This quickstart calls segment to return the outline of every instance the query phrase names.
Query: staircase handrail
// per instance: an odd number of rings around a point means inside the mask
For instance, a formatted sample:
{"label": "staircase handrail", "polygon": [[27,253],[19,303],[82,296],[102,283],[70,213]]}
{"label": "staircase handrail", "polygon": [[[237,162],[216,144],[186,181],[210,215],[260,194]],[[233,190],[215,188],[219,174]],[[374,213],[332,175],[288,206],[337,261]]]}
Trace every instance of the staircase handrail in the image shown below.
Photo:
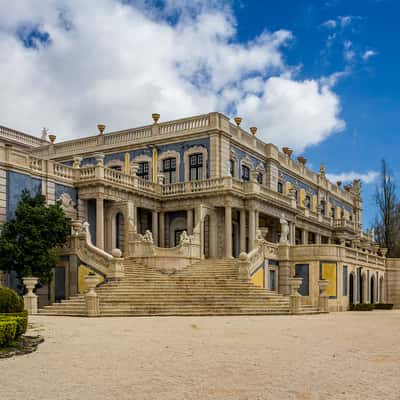
{"label": "staircase handrail", "polygon": [[112,255],[97,247],[92,243],[89,228],[89,223],[78,221],[72,221],[71,244],[71,250],[75,253],[78,258],[86,264],[110,279],[118,279],[124,276],[123,258],[121,256],[121,251],[118,249],[112,249]]}

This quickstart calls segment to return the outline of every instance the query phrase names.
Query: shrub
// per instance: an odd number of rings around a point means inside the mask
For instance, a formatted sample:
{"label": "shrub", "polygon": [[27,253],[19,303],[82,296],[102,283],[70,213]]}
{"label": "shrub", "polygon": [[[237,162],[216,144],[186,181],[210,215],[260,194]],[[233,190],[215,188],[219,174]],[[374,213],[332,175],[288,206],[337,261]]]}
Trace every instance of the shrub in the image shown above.
{"label": "shrub", "polygon": [[0,314],[0,322],[7,321],[15,321],[17,325],[15,338],[16,337],[18,337],[25,333],[27,329],[28,321],[28,315],[26,310],[25,310],[21,313]]}
{"label": "shrub", "polygon": [[350,310],[353,311],[372,311],[374,308],[374,304],[360,303],[358,304],[351,304],[350,306]]}
{"label": "shrub", "polygon": [[0,286],[0,313],[19,313],[23,311],[24,307],[23,299],[13,290],[4,286]]}
{"label": "shrub", "polygon": [[392,309],[394,305],[389,303],[376,303],[375,305],[374,303],[375,309],[386,309],[384,310]]}
{"label": "shrub", "polygon": [[15,321],[8,320],[4,321],[0,321],[0,347],[4,347],[6,346],[15,339],[16,335],[17,327],[17,322]]}

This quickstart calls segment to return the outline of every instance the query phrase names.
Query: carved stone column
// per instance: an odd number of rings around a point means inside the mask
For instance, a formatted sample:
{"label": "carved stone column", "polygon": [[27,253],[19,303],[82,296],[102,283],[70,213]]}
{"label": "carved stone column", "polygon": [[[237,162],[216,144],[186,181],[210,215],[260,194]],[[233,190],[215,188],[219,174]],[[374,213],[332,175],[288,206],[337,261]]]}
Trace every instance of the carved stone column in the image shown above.
{"label": "carved stone column", "polygon": [[254,209],[250,209],[249,212],[249,247],[248,251],[250,252],[254,247],[255,236],[256,226],[256,213]]}
{"label": "carved stone column", "polygon": [[246,252],[246,211],[245,209],[241,209],[240,212],[240,253],[245,252]]}
{"label": "carved stone column", "polygon": [[290,284],[289,280],[291,276],[290,252],[290,245],[283,243],[279,245],[278,249],[279,263],[279,293],[287,296],[290,295]]}
{"label": "carved stone column", "polygon": [[225,208],[225,249],[226,257],[228,258],[232,258],[232,208],[230,205],[226,205]]}
{"label": "carved stone column", "polygon": [[302,244],[308,244],[308,231],[304,229],[302,231]]}
{"label": "carved stone column", "polygon": [[96,198],[96,247],[101,248],[99,249],[104,249],[104,199],[100,197]]}
{"label": "carved stone column", "polygon": [[153,242],[155,246],[157,246],[159,245],[158,238],[158,212],[156,211],[152,211],[152,228]]}
{"label": "carved stone column", "polygon": [[160,247],[164,247],[165,245],[165,214],[164,212],[160,212],[159,215],[159,245]]}

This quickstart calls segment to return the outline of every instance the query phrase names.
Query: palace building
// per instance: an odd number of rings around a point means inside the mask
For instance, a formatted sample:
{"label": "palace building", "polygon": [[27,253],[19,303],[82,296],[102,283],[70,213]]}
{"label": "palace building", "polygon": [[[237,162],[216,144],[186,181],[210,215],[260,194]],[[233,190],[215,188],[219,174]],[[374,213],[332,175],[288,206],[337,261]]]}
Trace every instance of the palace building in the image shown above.
{"label": "palace building", "polygon": [[[216,112],[173,121],[159,122],[160,114],[152,114],[153,122],[146,126],[108,133],[104,124],[98,124],[98,134],[60,143],[44,130],[40,138],[0,126],[0,224],[12,218],[23,189],[44,194],[49,204],[60,201],[72,226],[69,241],[59,252],[60,256],[52,285],[38,289],[40,313],[75,315],[170,315],[304,313],[348,310],[351,303],[393,303],[400,308],[400,260],[385,258],[386,252],[375,243],[373,232],[362,231],[362,202],[360,181],[345,185],[330,182],[326,177],[324,166],[316,173],[307,168],[307,160],[300,156],[295,159],[290,148],[279,149],[258,139],[255,126],[248,132],[241,128],[241,117],[231,122],[227,116]],[[14,274],[1,274],[3,285],[16,286]],[[88,305],[87,288],[96,299],[93,307]],[[87,277],[94,277],[94,285]]]}

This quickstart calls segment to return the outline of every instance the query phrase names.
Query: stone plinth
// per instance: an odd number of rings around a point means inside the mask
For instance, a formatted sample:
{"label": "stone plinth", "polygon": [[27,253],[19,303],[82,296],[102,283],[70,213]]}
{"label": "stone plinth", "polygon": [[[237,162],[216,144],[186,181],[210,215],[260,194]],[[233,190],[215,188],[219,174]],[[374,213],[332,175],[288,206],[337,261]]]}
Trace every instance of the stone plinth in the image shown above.
{"label": "stone plinth", "polygon": [[28,292],[24,297],[24,307],[27,311],[29,315],[37,314],[38,310],[38,300],[37,295],[33,293],[33,290],[38,282],[38,278],[34,277],[23,277],[23,282],[26,287],[28,291]]}
{"label": "stone plinth", "polygon": [[320,280],[318,281],[319,291],[319,303],[318,305],[319,311],[324,312],[328,312],[328,300],[329,298],[327,294],[326,295],[326,290],[328,286],[328,280]]}
{"label": "stone plinth", "polygon": [[97,293],[95,292],[95,288],[98,282],[98,277],[95,275],[87,275],[85,278],[85,282],[88,288],[88,292],[85,295],[85,300],[87,312],[88,317],[92,317],[99,316],[100,312],[99,307],[99,299]]}

